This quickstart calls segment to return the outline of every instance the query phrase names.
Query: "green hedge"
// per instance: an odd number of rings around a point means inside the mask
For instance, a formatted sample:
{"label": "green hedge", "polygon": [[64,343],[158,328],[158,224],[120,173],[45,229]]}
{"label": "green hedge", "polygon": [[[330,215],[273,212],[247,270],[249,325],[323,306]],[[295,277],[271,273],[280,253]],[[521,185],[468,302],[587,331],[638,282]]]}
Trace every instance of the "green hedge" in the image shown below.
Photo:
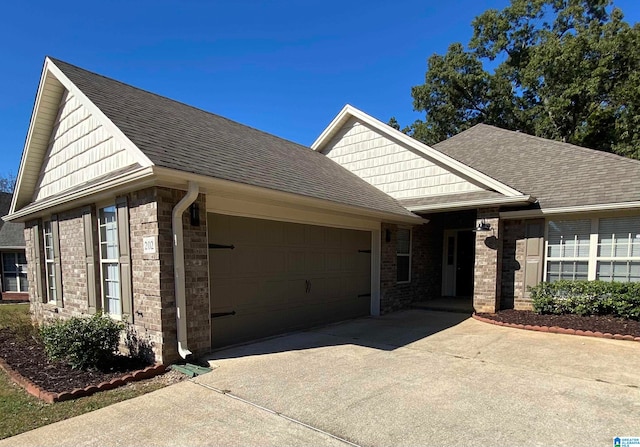
{"label": "green hedge", "polygon": [[551,283],[544,282],[530,289],[534,311],[540,314],[575,314],[583,316],[598,315],[608,315],[635,320],[640,320],[640,283],[630,283],[595,281],[568,281],[564,280]]}
{"label": "green hedge", "polygon": [[43,326],[40,331],[47,355],[52,359],[66,362],[74,369],[86,369],[95,368],[103,365],[111,359],[118,348],[121,333],[125,326],[122,322],[115,321],[99,312],[90,317],[73,317],[67,320],[57,320]]}

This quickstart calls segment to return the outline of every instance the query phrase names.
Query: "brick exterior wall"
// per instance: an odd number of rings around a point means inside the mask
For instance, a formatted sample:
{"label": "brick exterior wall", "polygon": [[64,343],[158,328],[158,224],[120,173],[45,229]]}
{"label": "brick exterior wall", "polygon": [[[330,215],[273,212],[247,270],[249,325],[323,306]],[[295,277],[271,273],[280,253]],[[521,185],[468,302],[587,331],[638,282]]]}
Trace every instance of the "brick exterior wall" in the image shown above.
{"label": "brick exterior wall", "polygon": [[498,216],[498,209],[494,208],[479,209],[477,215],[478,222],[484,221],[491,225],[492,231],[488,232],[476,232],[475,264],[474,273],[474,295],[473,304],[475,312],[494,312],[499,309],[500,301],[500,292],[502,261],[502,246],[501,233],[503,229]]}
{"label": "brick exterior wall", "polygon": [[516,300],[520,301],[523,299],[524,287],[524,274],[525,252],[525,226],[523,220],[507,220],[503,222],[502,234],[503,242],[501,294],[500,309],[511,309],[516,308]]}
{"label": "brick exterior wall", "polygon": [[[381,294],[380,305],[381,314],[387,313],[408,307],[412,302],[424,299],[425,291],[433,277],[428,273],[429,261],[428,257],[431,240],[431,233],[426,225],[416,226],[412,228],[411,251],[411,277],[409,283],[397,283],[397,257],[396,250],[398,225],[383,224],[381,230],[381,255],[380,290]],[[387,243],[387,232],[389,232],[389,239]]]}
{"label": "brick exterior wall", "polygon": [[[183,216],[186,292],[187,330],[188,348],[196,355],[205,353],[211,348],[210,339],[211,335],[210,320],[208,250],[206,208],[205,196],[201,193],[196,200],[200,210],[200,226],[191,226],[188,210]],[[168,356],[172,355],[177,356],[176,322],[173,263],[172,230],[171,225],[172,211],[175,206],[184,196],[186,192],[158,187],[157,203],[160,235],[158,245],[161,262],[160,275],[160,286],[165,302],[165,311],[162,317],[162,326],[169,329],[170,337],[169,350],[163,355]]]}
{"label": "brick exterior wall", "polygon": [[[165,363],[178,360],[176,337],[176,313],[174,293],[171,214],[174,206],[184,196],[185,192],[165,188],[153,187],[127,194],[131,254],[133,307],[133,324],[128,325],[126,339],[143,354]],[[36,265],[32,235],[32,228],[36,221],[26,223],[25,228],[26,251],[28,264],[29,294],[33,318],[39,323],[54,318],[67,318],[88,313],[86,259],[82,207],[58,214],[62,273],[63,307],[57,307],[47,303],[42,303],[36,292],[36,269],[40,268],[44,284],[45,273],[43,265]],[[187,311],[189,348],[196,354],[206,353],[210,344],[208,286],[208,257],[206,233],[206,216],[201,214],[200,226],[191,226],[188,212],[185,211],[184,222]],[[93,207],[94,253],[98,296],[100,296],[100,277],[96,212]],[[143,237],[156,237],[157,252],[153,254],[144,254]],[[200,195],[197,199],[201,212],[206,213],[205,195]],[[44,259],[42,244],[40,258]],[[123,351],[127,344],[123,339]]]}

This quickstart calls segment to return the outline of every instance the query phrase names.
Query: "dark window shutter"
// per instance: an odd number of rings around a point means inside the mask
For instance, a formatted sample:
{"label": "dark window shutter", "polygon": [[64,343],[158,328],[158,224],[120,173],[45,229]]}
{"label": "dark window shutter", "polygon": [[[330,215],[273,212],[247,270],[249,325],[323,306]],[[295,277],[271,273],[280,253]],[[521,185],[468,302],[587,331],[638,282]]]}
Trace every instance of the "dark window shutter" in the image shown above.
{"label": "dark window shutter", "polygon": [[93,218],[91,207],[87,207],[83,209],[83,218],[84,234],[85,248],[86,270],[87,292],[88,305],[89,313],[94,314],[97,310],[101,308],[101,300],[97,299],[96,267],[95,258],[95,244]]}
{"label": "dark window shutter", "polygon": [[51,215],[51,224],[53,243],[55,272],[56,292],[57,296],[56,307],[64,307],[62,280],[61,258],[60,253],[60,247],[59,224],[57,215]]}
{"label": "dark window shutter", "polygon": [[544,234],[544,220],[526,221],[525,234],[526,240],[525,251],[524,286],[523,294],[525,298],[529,298],[530,294],[527,288],[535,286],[541,282],[543,270]]}
{"label": "dark window shutter", "polygon": [[128,323],[133,323],[133,301],[132,284],[131,267],[130,244],[129,219],[127,201],[126,197],[119,197],[116,201],[117,222],[118,234],[120,275],[121,287],[122,313]]}
{"label": "dark window shutter", "polygon": [[32,236],[31,234],[33,255],[32,259],[34,260],[35,286],[34,288],[36,296],[36,301],[47,302],[47,298],[46,293],[43,293],[42,263],[41,248],[42,239],[41,226],[37,222],[32,228]]}

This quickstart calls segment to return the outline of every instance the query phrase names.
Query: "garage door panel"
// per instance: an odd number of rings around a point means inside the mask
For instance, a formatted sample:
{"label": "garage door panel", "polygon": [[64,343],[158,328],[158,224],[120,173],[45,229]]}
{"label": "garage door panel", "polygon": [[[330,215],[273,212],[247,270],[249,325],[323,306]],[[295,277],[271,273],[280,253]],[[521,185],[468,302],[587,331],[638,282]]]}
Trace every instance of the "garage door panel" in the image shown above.
{"label": "garage door panel", "polygon": [[369,314],[370,300],[368,296],[370,289],[370,255],[357,252],[370,249],[370,232],[349,230],[229,216],[209,215],[209,242],[234,244],[235,250],[210,250],[211,304],[212,313],[236,311],[235,315],[212,318],[212,346],[217,347],[333,321]]}
{"label": "garage door panel", "polygon": [[342,252],[338,249],[332,248],[334,249],[327,249],[325,252],[325,272],[330,273],[341,272],[343,269],[342,255],[343,256]]}
{"label": "garage door panel", "polygon": [[324,272],[325,268],[325,255],[323,250],[314,249],[305,251],[305,271],[310,274],[314,272]]}
{"label": "garage door panel", "polygon": [[284,235],[284,244],[289,246],[294,245],[305,246],[305,230],[304,225],[289,223],[282,223],[283,227]]}

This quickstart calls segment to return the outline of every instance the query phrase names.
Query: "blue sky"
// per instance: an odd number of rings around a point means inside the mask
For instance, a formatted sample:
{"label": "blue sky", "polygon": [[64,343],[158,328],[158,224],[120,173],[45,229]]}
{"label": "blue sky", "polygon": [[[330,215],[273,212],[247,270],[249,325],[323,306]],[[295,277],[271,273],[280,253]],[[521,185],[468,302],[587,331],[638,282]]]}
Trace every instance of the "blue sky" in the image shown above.
{"label": "blue sky", "polygon": [[[465,43],[471,38],[471,20],[488,8],[503,9],[509,0],[413,1],[316,1],[124,1],[39,1],[4,1],[0,7],[0,157],[0,174],[17,173],[44,57],[49,55],[141,88],[178,100],[305,145],[310,145],[345,103],[349,103],[385,122],[394,115],[403,126],[422,116],[412,111],[411,87],[423,83],[427,57],[434,53],[443,54],[450,43],[457,41]],[[635,0],[614,0],[632,24],[640,20],[640,4]]]}

